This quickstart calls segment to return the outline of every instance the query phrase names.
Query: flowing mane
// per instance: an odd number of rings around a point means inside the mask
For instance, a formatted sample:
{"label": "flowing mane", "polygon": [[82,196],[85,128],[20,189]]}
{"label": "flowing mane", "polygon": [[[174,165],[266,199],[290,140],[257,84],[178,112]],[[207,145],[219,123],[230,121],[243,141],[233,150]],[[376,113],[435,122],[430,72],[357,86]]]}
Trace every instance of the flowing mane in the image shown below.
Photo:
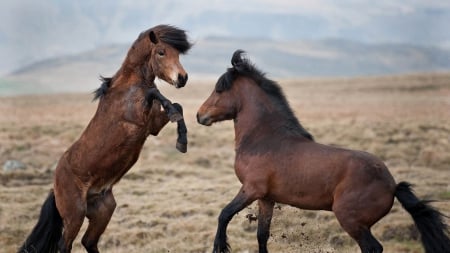
{"label": "flowing mane", "polygon": [[178,50],[181,54],[183,54],[187,53],[192,46],[192,43],[189,42],[185,31],[174,26],[168,25],[158,25],[151,29],[157,34],[157,35],[162,42],[167,44]]}
{"label": "flowing mane", "polygon": [[238,50],[233,54],[231,62],[233,67],[227,69],[227,70],[218,80],[215,87],[216,92],[221,92],[230,89],[233,83],[240,75],[251,79],[267,94],[272,98],[281,111],[285,113],[288,124],[287,127],[292,130],[297,131],[303,136],[311,140],[314,140],[313,136],[302,126],[296,117],[291,108],[280,86],[274,81],[266,78],[265,74],[261,71],[251,62],[246,58],[241,55],[245,53],[243,50]]}
{"label": "flowing mane", "polygon": [[108,90],[111,85],[112,78],[108,78],[106,77],[100,76],[100,78],[99,78],[102,82],[101,86],[93,92],[94,96],[93,101],[94,101],[102,97],[106,94]]}

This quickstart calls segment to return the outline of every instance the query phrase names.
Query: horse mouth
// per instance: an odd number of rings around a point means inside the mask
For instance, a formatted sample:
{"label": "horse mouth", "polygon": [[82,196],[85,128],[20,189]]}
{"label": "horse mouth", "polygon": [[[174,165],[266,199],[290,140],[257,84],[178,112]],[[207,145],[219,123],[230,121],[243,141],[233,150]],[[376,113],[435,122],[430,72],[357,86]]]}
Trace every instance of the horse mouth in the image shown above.
{"label": "horse mouth", "polygon": [[179,89],[185,86],[185,84],[182,84],[177,81],[173,81],[172,84],[175,88]]}
{"label": "horse mouth", "polygon": [[186,85],[188,78],[188,74],[183,75],[179,74],[178,75],[176,80],[172,80],[172,85],[176,87],[178,89],[184,87]]}
{"label": "horse mouth", "polygon": [[211,126],[213,122],[211,118],[206,116],[202,116],[198,114],[197,115],[197,121],[199,124],[207,126]]}

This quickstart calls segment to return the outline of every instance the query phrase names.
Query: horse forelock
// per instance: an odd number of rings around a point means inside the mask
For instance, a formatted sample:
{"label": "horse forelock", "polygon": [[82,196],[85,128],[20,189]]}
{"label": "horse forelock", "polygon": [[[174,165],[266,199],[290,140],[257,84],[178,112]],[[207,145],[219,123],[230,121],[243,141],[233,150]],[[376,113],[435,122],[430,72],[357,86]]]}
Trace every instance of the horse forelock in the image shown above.
{"label": "horse forelock", "polygon": [[231,61],[232,67],[228,68],[226,72],[219,78],[216,84],[216,91],[219,92],[230,89],[233,83],[237,77],[242,76],[248,77],[254,79],[255,82],[259,84],[262,79],[266,79],[265,74],[256,68],[253,63],[252,63],[246,58],[242,56],[246,52],[242,50],[236,50],[233,55]]}
{"label": "horse forelock", "polygon": [[187,53],[192,46],[192,44],[188,39],[187,35],[185,31],[177,27],[169,25],[159,25],[152,28],[151,27],[150,31],[154,31],[158,38],[162,42],[167,44],[171,46],[181,53],[183,54]]}

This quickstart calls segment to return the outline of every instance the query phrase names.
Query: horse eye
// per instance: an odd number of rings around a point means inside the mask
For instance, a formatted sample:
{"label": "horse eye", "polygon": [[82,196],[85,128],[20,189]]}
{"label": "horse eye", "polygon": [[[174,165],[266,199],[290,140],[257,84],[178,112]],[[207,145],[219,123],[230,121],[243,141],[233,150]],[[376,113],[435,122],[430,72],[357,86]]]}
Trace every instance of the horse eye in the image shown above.
{"label": "horse eye", "polygon": [[159,50],[158,53],[159,56],[164,56],[165,54],[164,50]]}

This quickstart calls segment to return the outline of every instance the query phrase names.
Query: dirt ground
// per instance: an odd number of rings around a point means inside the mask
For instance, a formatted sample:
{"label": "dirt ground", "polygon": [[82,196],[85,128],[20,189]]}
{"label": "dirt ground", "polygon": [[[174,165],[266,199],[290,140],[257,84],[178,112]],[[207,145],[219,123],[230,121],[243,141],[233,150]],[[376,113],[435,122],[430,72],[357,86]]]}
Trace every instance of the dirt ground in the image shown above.
{"label": "dirt ground", "polygon": [[[137,163],[113,189],[118,205],[110,223],[100,242],[101,252],[176,252],[211,252],[219,211],[234,197],[240,186],[233,169],[234,153],[234,134],[232,122],[224,122],[208,127],[197,125],[195,117],[196,111],[213,89],[215,81],[193,81],[180,91],[160,84],[163,93],[173,101],[183,104],[189,133],[188,154],[181,154],[175,150],[176,124],[169,124],[158,137],[149,137]],[[410,181],[419,197],[440,200],[432,204],[445,214],[450,216],[450,74],[416,74],[414,75],[345,79],[279,80],[299,120],[314,136],[317,142],[371,152],[384,160],[397,181]],[[0,165],[13,158],[27,164],[26,170],[0,173],[0,252],[15,252],[36,223],[41,205],[52,185],[53,168],[60,156],[79,136],[96,110],[96,102],[91,102],[92,94],[64,94],[0,98]],[[275,208],[269,243],[270,252],[299,252],[324,253],[359,252],[357,246],[341,228],[332,213],[323,211],[306,211],[279,204]],[[374,234],[382,243],[386,252],[409,253],[423,252],[410,215],[396,202],[388,215],[373,227]],[[228,228],[229,242],[234,252],[257,252],[256,223],[248,220],[247,215],[256,215],[258,206],[254,203],[234,217]],[[86,227],[86,221],[74,244],[74,252],[85,252],[79,241]]]}

